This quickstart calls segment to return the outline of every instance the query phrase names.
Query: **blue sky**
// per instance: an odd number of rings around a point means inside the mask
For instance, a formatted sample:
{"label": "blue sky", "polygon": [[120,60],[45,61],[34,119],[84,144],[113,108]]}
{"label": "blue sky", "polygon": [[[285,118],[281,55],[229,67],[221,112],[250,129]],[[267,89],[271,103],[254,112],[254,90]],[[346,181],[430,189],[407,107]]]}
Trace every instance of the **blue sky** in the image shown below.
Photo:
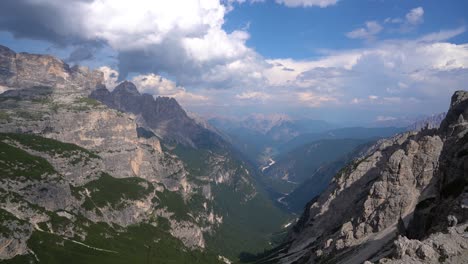
{"label": "blue sky", "polygon": [[405,117],[446,111],[453,90],[467,89],[468,77],[468,2],[461,0],[442,1],[430,0],[237,0],[184,0],[162,1],[134,0],[73,0],[64,5],[61,0],[5,0],[0,2],[0,43],[17,51],[52,54],[72,64],[86,65],[104,71],[108,88],[112,89],[120,80],[129,79],[136,83],[141,92],[174,97],[186,108],[206,116],[221,115],[244,116],[253,113],[285,113],[293,117],[323,119],[339,123],[365,124],[392,121]]}
{"label": "blue sky", "polygon": [[[366,44],[359,40],[350,40],[345,34],[354,29],[363,26],[365,22],[374,20],[382,23],[387,18],[403,18],[409,10],[421,6],[424,10],[424,22],[417,29],[401,34],[397,31],[385,30],[379,34],[379,39],[392,38],[410,38],[440,30],[466,25],[468,17],[468,2],[462,0],[456,1],[424,0],[361,0],[357,1],[347,0],[341,0],[337,5],[326,8],[289,8],[283,5],[276,4],[272,1],[257,3],[236,5],[234,10],[227,14],[224,27],[228,32],[248,25],[248,30],[252,37],[246,43],[262,55],[271,58],[278,57],[282,58],[286,57],[298,59],[311,58],[319,56],[322,49],[331,49],[335,50],[361,47]],[[451,40],[455,43],[467,43],[468,34],[464,34]]]}

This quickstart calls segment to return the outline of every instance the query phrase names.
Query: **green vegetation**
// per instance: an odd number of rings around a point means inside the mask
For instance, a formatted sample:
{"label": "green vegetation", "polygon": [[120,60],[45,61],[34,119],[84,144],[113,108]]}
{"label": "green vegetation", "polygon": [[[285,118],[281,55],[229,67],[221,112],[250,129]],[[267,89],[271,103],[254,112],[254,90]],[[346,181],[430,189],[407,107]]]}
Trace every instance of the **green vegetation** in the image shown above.
{"label": "green vegetation", "polygon": [[23,119],[36,121],[44,119],[43,118],[43,114],[39,112],[33,112],[20,110],[16,112],[16,116]]}
{"label": "green vegetation", "polygon": [[134,200],[138,200],[142,199],[151,193],[154,189],[152,185],[143,179],[134,177],[130,178],[114,178],[106,173],[102,173],[100,178],[90,182],[81,187],[73,188],[72,191],[76,195],[77,192],[83,192],[86,188],[90,193],[91,198],[87,197],[83,205],[86,209],[91,210],[96,206],[101,207],[109,205],[115,209],[125,206],[124,199]]}
{"label": "green vegetation", "polygon": [[10,222],[14,222],[17,224],[15,225],[21,224],[25,224],[26,222],[17,218],[12,214],[0,208],[0,234],[5,235],[3,236],[10,237],[15,231],[16,230],[11,230],[9,226],[7,226],[5,225]]}
{"label": "green vegetation", "polygon": [[17,141],[17,142],[26,147],[36,151],[46,153],[50,155],[57,155],[63,158],[67,158],[74,157],[71,161],[72,164],[76,164],[83,160],[86,163],[92,159],[96,159],[101,158],[93,153],[85,149],[73,144],[65,143],[55,140],[42,137],[36,135],[26,134],[0,133],[0,141],[11,140]]}
{"label": "green vegetation", "polygon": [[[229,171],[233,174],[232,183],[211,185],[213,194],[216,199],[212,202],[216,213],[224,218],[222,223],[211,236],[205,237],[208,247],[232,259],[238,259],[240,253],[245,252],[255,253],[260,252],[267,248],[271,248],[270,241],[278,238],[277,232],[287,220],[287,215],[276,207],[273,204],[259,188],[254,188],[250,183],[254,183],[254,179],[245,173],[245,169],[241,162],[233,158],[234,154],[218,149],[195,149],[178,145],[172,151],[183,160],[190,174],[189,178],[193,181],[199,180],[199,176],[208,176],[215,166],[222,166],[223,171]],[[191,197],[187,203],[191,212],[201,209],[204,198],[197,195]],[[246,196],[255,192],[256,196],[246,202]],[[246,184],[241,177],[249,178],[251,182]],[[168,202],[163,200],[163,204]],[[172,203],[176,202],[175,198]]]}
{"label": "green vegetation", "polygon": [[31,179],[40,180],[43,176],[48,175],[55,174],[56,172],[52,166],[44,158],[32,155],[23,150],[12,146],[0,141],[0,170],[2,173],[0,177],[14,179],[18,180],[23,179]]}
{"label": "green vegetation", "polygon": [[209,173],[209,169],[208,162],[210,158],[210,153],[208,150],[200,149],[196,149],[179,145],[173,150],[173,151],[177,156],[183,160],[186,166],[185,167],[190,173],[193,176],[205,176]]}
{"label": "green vegetation", "polygon": [[168,211],[173,213],[175,214],[171,217],[177,220],[188,220],[191,218],[188,214],[188,208],[181,195],[179,192],[175,192],[169,191],[165,189],[163,192],[157,192],[157,197],[158,207],[163,208],[167,208]]}
{"label": "green vegetation", "polygon": [[223,213],[223,223],[213,236],[207,238],[208,247],[218,251],[232,258],[237,258],[241,252],[247,252],[254,253],[261,252],[265,249],[271,248],[270,242],[273,236],[277,235],[276,233],[286,221],[286,215],[278,209],[259,192],[252,200],[244,201],[245,192],[237,191],[230,187],[225,185],[217,185],[213,187],[214,195],[219,198],[214,201],[215,211]]}
{"label": "green vegetation", "polygon": [[94,99],[86,97],[82,97],[75,100],[75,103],[83,104],[92,107],[96,107],[101,105],[102,104],[98,101]]}
{"label": "green vegetation", "polygon": [[[167,232],[151,225],[147,224],[142,224],[128,227],[126,230],[121,231],[104,223],[92,223],[84,220],[86,225],[82,225],[87,234],[86,238],[83,242],[78,238],[72,239],[86,245],[75,243],[70,240],[57,235],[46,232],[34,231],[27,244],[37,256],[41,263],[67,263],[71,264],[80,263],[96,263],[103,264],[110,263],[114,264],[141,263],[201,263],[220,263],[216,255],[210,252],[202,252],[198,250],[189,251],[180,241],[174,238]],[[21,263],[36,262],[34,256],[30,255],[16,257],[3,263]]]}
{"label": "green vegetation", "polygon": [[0,111],[0,121],[4,121],[9,122],[11,121],[11,118],[9,114],[5,111]]}

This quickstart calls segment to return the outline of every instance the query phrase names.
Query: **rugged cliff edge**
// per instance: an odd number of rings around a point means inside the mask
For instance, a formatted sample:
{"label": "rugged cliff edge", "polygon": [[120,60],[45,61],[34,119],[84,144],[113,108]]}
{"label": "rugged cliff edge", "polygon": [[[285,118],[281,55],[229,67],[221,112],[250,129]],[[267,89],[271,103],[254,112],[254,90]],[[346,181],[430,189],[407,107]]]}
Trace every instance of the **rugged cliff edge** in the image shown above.
{"label": "rugged cliff edge", "polygon": [[258,263],[362,263],[366,261],[384,263],[465,263],[468,259],[468,122],[468,92],[458,91],[453,95],[449,111],[439,129],[426,129],[419,132],[408,132],[389,139],[382,140],[368,150],[366,154],[341,170],[335,177],[326,191],[316,199],[309,202],[299,221],[290,233],[284,245],[263,259]]}

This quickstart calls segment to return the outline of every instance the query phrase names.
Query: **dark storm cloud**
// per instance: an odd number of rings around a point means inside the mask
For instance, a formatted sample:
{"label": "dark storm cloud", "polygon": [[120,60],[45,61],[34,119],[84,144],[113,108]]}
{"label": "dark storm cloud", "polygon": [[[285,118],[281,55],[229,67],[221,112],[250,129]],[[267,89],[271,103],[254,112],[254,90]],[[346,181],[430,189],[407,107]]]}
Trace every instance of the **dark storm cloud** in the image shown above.
{"label": "dark storm cloud", "polygon": [[78,33],[81,26],[79,23],[74,24],[74,21],[80,21],[71,19],[69,16],[74,16],[71,8],[66,8],[63,6],[72,6],[81,2],[90,2],[93,0],[78,0],[68,1],[63,5],[51,4],[47,2],[39,3],[38,1],[16,0],[2,0],[0,3],[0,30],[11,32],[17,38],[27,38],[41,40],[46,40],[59,45],[64,46],[68,44],[74,44],[83,42]]}

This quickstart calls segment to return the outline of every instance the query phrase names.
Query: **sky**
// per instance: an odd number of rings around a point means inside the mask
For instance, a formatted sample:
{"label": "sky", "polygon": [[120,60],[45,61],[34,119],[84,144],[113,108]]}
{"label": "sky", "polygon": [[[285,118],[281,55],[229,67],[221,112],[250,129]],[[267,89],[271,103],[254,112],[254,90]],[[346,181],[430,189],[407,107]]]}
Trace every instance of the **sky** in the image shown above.
{"label": "sky", "polygon": [[131,0],[71,0],[66,2],[59,0],[1,0],[0,5],[0,43],[18,52],[43,53],[55,55],[72,65],[79,64],[103,71],[110,90],[119,82],[126,79],[134,82],[140,91],[158,96],[174,96],[186,110],[197,112],[203,116],[243,116],[255,113],[272,114],[276,113],[287,114],[294,118],[309,118],[341,123],[365,123],[391,121],[399,118],[439,113],[447,110],[451,95],[455,90],[468,89],[468,0],[252,0]]}

